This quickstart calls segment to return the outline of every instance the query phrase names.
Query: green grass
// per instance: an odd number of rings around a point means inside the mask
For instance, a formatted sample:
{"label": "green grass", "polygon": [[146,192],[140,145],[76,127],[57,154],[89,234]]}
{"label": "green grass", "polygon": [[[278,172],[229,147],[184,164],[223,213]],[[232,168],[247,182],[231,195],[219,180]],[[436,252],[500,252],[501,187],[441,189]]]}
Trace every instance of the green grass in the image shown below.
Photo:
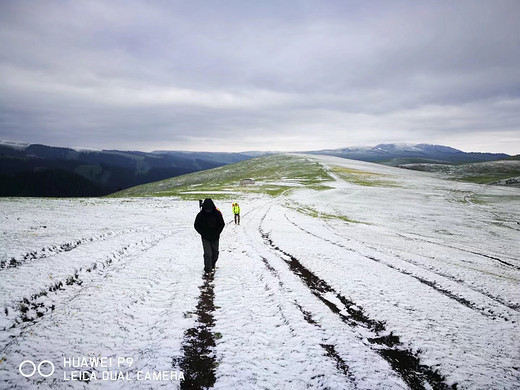
{"label": "green grass", "polygon": [[487,202],[477,195],[473,194],[474,195],[465,198],[464,201],[467,203],[479,205],[485,205]]}
{"label": "green grass", "polygon": [[[290,191],[301,186],[316,190],[323,190],[328,188],[325,182],[333,180],[322,165],[304,157],[292,155],[271,155],[252,159],[212,169],[172,178],[127,189],[109,196],[112,197],[143,197],[170,196],[188,200],[195,200],[209,195],[214,199],[229,199],[248,194],[266,194],[272,196],[278,196],[285,192]],[[256,181],[254,185],[240,186],[240,179],[251,178]]]}
{"label": "green grass", "polygon": [[499,181],[508,179],[512,177],[520,176],[520,171],[513,172],[513,176],[509,173],[504,174],[502,173],[490,174],[474,175],[470,175],[462,177],[456,177],[455,180],[460,181],[473,183],[480,184],[487,184],[494,183]]}
{"label": "green grass", "polygon": [[286,206],[302,214],[323,220],[327,220],[338,219],[345,222],[350,223],[365,224],[364,222],[353,220],[343,215],[339,215],[321,212],[320,212],[313,208],[308,206],[304,206],[297,204],[291,203],[287,203]]}
{"label": "green grass", "polygon": [[343,167],[337,166],[332,166],[331,171],[342,179],[348,182],[358,185],[362,186],[379,187],[399,187],[396,183],[386,179],[385,175],[380,174],[376,173]]}
{"label": "green grass", "polygon": [[456,164],[410,164],[406,168],[420,171],[435,172],[444,175],[445,179],[478,184],[494,184],[499,181],[519,177],[520,175],[520,163],[514,159],[476,163]]}

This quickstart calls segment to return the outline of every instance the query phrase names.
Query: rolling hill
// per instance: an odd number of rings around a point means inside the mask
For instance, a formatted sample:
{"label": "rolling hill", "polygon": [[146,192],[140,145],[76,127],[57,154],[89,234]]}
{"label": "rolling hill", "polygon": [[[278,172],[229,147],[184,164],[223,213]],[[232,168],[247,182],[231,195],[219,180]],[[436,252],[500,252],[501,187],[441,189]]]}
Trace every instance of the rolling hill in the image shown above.
{"label": "rolling hill", "polygon": [[[308,187],[317,188],[323,187],[323,182],[331,179],[329,173],[320,165],[304,156],[287,154],[279,154],[275,155],[264,156],[212,169],[171,178],[130,188],[110,195],[112,197],[157,196],[176,196],[186,199],[197,199],[209,193],[214,197],[223,199],[233,197],[237,194],[245,194],[264,193],[276,195],[292,188],[304,185]],[[254,185],[241,185],[240,181],[246,178],[251,178],[255,181]]]}
{"label": "rolling hill", "polygon": [[[127,189],[110,195],[110,197],[173,196],[185,199],[199,199],[208,194],[217,199],[230,199],[244,194],[265,193],[275,196],[289,190],[304,187],[320,190],[330,188],[328,183],[335,175],[357,185],[368,186],[391,187],[398,184],[391,178],[402,168],[436,173],[438,178],[485,184],[498,184],[512,186],[517,186],[516,176],[520,176],[520,161],[509,160],[458,165],[444,164],[410,164],[397,167],[388,167],[394,173],[390,176],[377,173],[377,165],[369,164],[370,170],[347,170],[337,167],[327,170],[312,159],[316,155],[292,154],[278,154],[255,158],[237,163],[145,184]],[[255,185],[241,185],[240,181],[245,178],[250,178],[255,181]]]}
{"label": "rolling hill", "polygon": [[0,143],[0,196],[97,196],[106,195],[122,189],[179,175],[211,168],[248,159],[250,155],[243,153],[218,153],[162,151],[148,153],[135,151],[97,150],[79,150],[34,144],[22,144]]}

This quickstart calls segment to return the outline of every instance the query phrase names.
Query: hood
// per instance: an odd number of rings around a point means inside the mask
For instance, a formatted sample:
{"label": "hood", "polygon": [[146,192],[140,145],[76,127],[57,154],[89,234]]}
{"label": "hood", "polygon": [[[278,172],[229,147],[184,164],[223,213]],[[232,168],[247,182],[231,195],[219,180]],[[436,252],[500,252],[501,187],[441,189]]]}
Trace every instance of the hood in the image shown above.
{"label": "hood", "polygon": [[206,198],[203,203],[202,205],[202,209],[206,211],[212,211],[216,209],[216,207],[214,203],[211,198]]}

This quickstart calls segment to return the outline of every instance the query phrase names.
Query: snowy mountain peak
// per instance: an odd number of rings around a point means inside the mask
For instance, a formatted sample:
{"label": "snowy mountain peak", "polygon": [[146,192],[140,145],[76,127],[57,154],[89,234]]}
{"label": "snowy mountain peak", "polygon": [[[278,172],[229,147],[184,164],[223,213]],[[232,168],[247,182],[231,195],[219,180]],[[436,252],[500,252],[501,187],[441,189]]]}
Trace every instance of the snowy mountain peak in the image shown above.
{"label": "snowy mountain peak", "polygon": [[429,144],[417,144],[419,145],[415,145],[415,147],[424,151],[433,151],[447,153],[465,153],[460,150],[446,146]]}
{"label": "snowy mountain peak", "polygon": [[391,143],[387,144],[380,144],[370,147],[351,147],[347,148],[323,150],[309,153],[314,154],[319,154],[332,155],[350,159],[374,162],[382,162],[392,165],[402,164],[407,159],[416,162],[419,160],[423,162],[456,163],[462,163],[488,161],[493,161],[508,158],[508,154],[484,153],[467,153],[457,149],[442,145],[426,144]]}
{"label": "snowy mountain peak", "polygon": [[455,153],[461,153],[461,151],[453,148],[441,145],[429,144],[420,144],[398,143],[393,143],[389,144],[380,144],[372,148],[372,150],[395,151],[400,151],[407,152],[411,151],[416,152],[420,151],[427,152],[432,152]]}

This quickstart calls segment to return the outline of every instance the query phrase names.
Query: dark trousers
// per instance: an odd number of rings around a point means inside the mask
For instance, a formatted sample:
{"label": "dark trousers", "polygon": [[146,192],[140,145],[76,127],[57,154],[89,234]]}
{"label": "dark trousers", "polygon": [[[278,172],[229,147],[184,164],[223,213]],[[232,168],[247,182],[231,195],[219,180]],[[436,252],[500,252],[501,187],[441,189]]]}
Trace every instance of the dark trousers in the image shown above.
{"label": "dark trousers", "polygon": [[214,240],[210,240],[202,239],[202,242],[204,254],[204,266],[205,272],[211,272],[215,267],[219,254],[219,239]]}
{"label": "dark trousers", "polygon": [[234,220],[235,224],[240,224],[240,214],[234,214]]}

